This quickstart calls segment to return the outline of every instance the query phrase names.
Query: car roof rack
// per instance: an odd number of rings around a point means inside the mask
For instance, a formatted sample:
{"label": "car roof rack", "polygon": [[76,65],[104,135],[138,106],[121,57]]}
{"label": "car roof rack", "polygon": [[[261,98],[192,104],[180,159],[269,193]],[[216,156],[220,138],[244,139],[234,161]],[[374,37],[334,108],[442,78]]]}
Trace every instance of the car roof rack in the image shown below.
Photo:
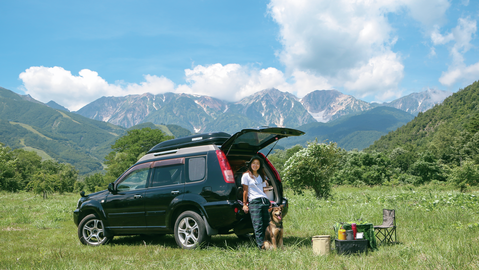
{"label": "car roof rack", "polygon": [[181,148],[212,144],[218,145],[222,145],[225,141],[231,137],[231,135],[227,133],[223,132],[214,132],[212,133],[198,134],[180,138],[170,140],[162,142],[151,148],[147,153],[147,154],[173,150]]}

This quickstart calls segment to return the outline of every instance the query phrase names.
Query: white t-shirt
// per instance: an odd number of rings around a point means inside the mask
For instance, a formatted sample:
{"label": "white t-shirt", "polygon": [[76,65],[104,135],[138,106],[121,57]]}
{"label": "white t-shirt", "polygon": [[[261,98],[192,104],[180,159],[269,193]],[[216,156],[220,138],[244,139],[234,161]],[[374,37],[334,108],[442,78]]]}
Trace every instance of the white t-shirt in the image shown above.
{"label": "white t-shirt", "polygon": [[267,198],[267,195],[264,193],[263,188],[267,186],[265,181],[263,182],[262,178],[259,174],[258,177],[254,177],[252,178],[249,173],[244,173],[241,179],[241,184],[243,185],[247,185],[248,187],[248,201],[250,202],[255,199],[258,198],[262,197]]}

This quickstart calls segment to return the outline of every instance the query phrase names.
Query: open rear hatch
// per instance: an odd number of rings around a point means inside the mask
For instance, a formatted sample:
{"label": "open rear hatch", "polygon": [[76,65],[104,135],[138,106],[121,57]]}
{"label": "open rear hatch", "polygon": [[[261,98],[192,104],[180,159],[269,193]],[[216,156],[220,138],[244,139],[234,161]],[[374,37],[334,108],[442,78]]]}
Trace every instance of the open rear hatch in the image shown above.
{"label": "open rear hatch", "polygon": [[305,134],[304,132],[299,130],[287,128],[275,127],[261,127],[263,128],[249,129],[244,129],[237,133],[232,136],[222,144],[221,148],[226,155],[230,153],[239,154],[253,155],[257,153],[262,149],[266,147],[271,143],[276,142],[280,139],[287,137],[294,136],[299,136]]}

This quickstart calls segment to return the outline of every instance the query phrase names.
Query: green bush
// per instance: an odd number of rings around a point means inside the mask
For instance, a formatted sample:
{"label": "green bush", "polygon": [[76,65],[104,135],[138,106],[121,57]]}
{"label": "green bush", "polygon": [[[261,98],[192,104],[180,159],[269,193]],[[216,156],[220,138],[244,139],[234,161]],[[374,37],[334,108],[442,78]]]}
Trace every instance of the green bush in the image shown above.
{"label": "green bush", "polygon": [[295,193],[302,194],[303,190],[310,188],[313,189],[317,198],[326,198],[330,196],[331,192],[331,188],[330,179],[333,175],[337,167],[336,166],[340,156],[340,150],[335,143],[324,144],[320,144],[316,142],[309,143],[308,147],[300,150],[287,160],[284,171],[284,179],[286,186],[291,188]]}

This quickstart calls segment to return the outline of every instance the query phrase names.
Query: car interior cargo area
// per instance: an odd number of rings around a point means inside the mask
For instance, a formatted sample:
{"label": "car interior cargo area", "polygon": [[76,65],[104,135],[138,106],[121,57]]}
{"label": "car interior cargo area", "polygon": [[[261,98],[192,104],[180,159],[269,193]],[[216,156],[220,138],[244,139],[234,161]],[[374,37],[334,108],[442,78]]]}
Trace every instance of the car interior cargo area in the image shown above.
{"label": "car interior cargo area", "polygon": [[[236,185],[238,189],[237,196],[237,200],[242,201],[243,197],[243,191],[241,183],[241,179],[243,174],[247,171],[247,163],[250,160],[251,156],[233,156],[229,155],[228,158],[231,168],[233,172]],[[265,189],[267,195],[269,200],[278,204],[282,203],[279,200],[280,194],[278,194],[279,186],[278,188],[275,180],[275,176],[270,167],[268,167],[267,162],[263,159],[265,177],[267,187]]]}

